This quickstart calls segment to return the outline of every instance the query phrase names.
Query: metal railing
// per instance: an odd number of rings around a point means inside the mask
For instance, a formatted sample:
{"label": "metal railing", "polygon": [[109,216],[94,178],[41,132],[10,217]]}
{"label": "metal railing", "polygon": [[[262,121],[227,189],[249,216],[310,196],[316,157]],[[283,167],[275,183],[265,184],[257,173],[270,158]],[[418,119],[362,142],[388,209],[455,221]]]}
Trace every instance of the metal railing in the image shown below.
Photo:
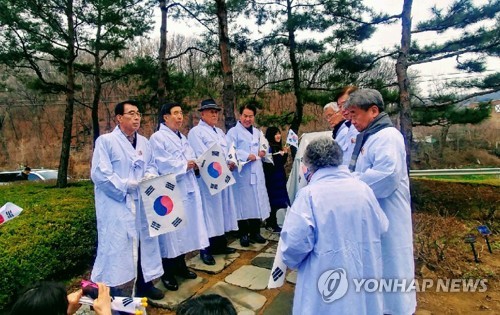
{"label": "metal railing", "polygon": [[410,177],[431,176],[447,176],[470,175],[496,175],[500,176],[500,168],[479,168],[475,169],[441,169],[419,170],[410,170]]}

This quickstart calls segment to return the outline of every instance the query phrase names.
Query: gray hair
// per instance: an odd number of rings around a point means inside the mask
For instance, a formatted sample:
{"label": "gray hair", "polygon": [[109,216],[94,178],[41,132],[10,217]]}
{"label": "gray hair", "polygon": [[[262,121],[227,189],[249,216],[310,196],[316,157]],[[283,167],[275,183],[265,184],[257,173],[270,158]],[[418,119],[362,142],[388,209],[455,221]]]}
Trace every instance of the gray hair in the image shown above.
{"label": "gray hair", "polygon": [[335,113],[336,111],[336,113],[340,111],[340,107],[338,106],[337,102],[331,102],[327,104],[326,104],[323,109],[324,111],[328,109],[329,108],[331,108]]}
{"label": "gray hair", "polygon": [[347,109],[351,107],[358,107],[366,111],[373,105],[377,106],[380,112],[384,111],[384,102],[382,96],[380,92],[374,89],[360,89],[350,94],[350,95],[343,107]]}
{"label": "gray hair", "polygon": [[303,158],[304,165],[311,171],[314,172],[319,169],[329,167],[334,167],[342,164],[342,159],[343,155],[342,151],[340,147],[332,138],[328,137],[321,137],[310,142],[306,148]]}

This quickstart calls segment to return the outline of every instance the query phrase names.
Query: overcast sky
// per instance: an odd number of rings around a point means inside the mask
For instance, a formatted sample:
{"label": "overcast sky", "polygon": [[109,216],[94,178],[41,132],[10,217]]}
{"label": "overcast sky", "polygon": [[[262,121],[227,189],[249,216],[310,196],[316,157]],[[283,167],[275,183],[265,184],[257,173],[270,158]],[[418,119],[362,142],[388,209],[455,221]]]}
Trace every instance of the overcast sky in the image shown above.
{"label": "overcast sky", "polygon": [[[420,86],[425,91],[436,89],[440,89],[439,83],[447,80],[456,79],[466,76],[470,78],[478,75],[475,74],[460,74],[454,67],[455,62],[453,58],[450,59],[416,66],[410,68],[420,71]],[[376,52],[381,50],[385,47],[392,47],[400,44],[401,32],[401,21],[388,26],[380,26],[370,40],[364,42],[358,49]],[[412,10],[412,26],[430,17],[430,8],[436,6],[439,8],[446,8],[454,1],[450,0],[414,0]],[[402,11],[403,0],[364,0],[365,4],[373,8],[377,11],[387,13],[391,15],[398,14]],[[421,44],[430,44],[433,42],[442,42],[446,40],[460,36],[460,32],[446,32],[441,34],[437,34],[432,32],[412,35],[412,41],[416,41]],[[202,28],[196,27],[192,20],[188,24],[176,21],[169,20],[169,30],[168,37],[177,33],[189,36],[197,36],[197,34],[203,32]],[[500,58],[492,59],[488,60],[487,73],[491,73],[495,70],[500,69]],[[488,0],[474,0],[473,2],[478,5],[483,4],[488,2]],[[160,20],[158,16],[157,23],[157,29],[159,27]],[[154,32],[158,35],[158,30]]]}

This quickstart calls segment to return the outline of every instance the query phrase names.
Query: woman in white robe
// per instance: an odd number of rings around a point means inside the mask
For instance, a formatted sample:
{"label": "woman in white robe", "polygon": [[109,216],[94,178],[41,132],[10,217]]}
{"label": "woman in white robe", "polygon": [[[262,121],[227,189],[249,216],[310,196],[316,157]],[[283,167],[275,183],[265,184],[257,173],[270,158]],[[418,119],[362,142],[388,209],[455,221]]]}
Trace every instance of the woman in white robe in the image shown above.
{"label": "woman in white robe", "polygon": [[309,184],[300,190],[290,210],[287,214],[281,234],[280,247],[284,263],[289,267],[298,270],[297,282],[294,295],[293,314],[301,315],[314,314],[341,314],[372,315],[383,314],[383,295],[379,292],[369,292],[361,288],[358,293],[353,281],[364,279],[379,279],[382,274],[382,257],[380,241],[381,235],[387,230],[388,222],[373,193],[366,184],[352,176],[345,166],[341,166],[342,156],[341,148],[328,136],[311,141],[307,148],[304,157],[304,163],[312,174]]}

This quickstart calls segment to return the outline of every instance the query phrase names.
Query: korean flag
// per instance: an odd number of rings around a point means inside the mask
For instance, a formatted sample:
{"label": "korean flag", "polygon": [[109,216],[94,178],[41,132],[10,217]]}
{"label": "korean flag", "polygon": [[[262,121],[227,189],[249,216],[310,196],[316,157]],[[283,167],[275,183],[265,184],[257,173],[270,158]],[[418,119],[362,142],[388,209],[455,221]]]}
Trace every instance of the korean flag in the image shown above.
{"label": "korean flag", "polygon": [[269,289],[281,287],[284,283],[284,282],[286,275],[287,267],[283,261],[282,255],[280,247],[281,243],[281,237],[278,243],[276,254],[271,271],[270,277],[268,281],[268,286],[267,286]]}
{"label": "korean flag", "polygon": [[225,155],[219,144],[216,143],[198,158],[197,162],[200,172],[201,177],[209,189],[211,195],[214,195],[221,191],[225,188],[235,183],[235,180],[227,165]]}
{"label": "korean flag", "polygon": [[274,162],[272,156],[269,149],[270,147],[268,140],[265,138],[264,134],[260,129],[259,147],[259,151],[265,151],[266,153],[266,155],[261,159],[265,162],[274,164]]}
{"label": "korean flag", "polygon": [[290,145],[291,146],[295,146],[298,150],[298,137],[296,133],[291,129],[290,128],[287,137],[286,144]]}
{"label": "korean flag", "polygon": [[0,208],[0,225],[16,217],[21,213],[23,209],[16,205],[8,201],[5,205]]}
{"label": "korean flag", "polygon": [[149,233],[151,237],[177,230],[185,226],[185,212],[182,199],[176,180],[175,174],[169,174],[140,182],[140,189],[142,200],[144,206],[149,227]]}

